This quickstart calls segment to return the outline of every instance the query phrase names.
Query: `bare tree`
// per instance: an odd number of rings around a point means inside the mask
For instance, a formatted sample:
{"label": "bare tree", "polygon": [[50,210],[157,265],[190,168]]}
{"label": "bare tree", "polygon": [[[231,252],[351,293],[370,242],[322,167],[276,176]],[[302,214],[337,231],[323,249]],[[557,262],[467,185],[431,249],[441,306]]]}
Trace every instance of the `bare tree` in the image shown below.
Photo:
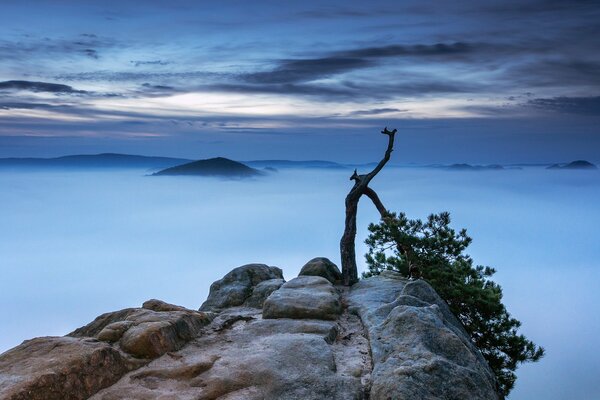
{"label": "bare tree", "polygon": [[370,182],[381,170],[389,160],[393,150],[394,138],[397,130],[389,131],[386,126],[381,133],[388,136],[388,145],[384,157],[372,171],[365,175],[358,175],[356,169],[350,179],[355,181],[354,185],[346,197],[345,202],[346,212],[344,233],[340,241],[340,245],[342,272],[344,285],[348,286],[352,285],[358,281],[358,276],[355,251],[356,221],[359,200],[363,194],[370,198],[380,213],[383,220],[388,214],[387,210],[383,205],[375,191],[367,186]]}

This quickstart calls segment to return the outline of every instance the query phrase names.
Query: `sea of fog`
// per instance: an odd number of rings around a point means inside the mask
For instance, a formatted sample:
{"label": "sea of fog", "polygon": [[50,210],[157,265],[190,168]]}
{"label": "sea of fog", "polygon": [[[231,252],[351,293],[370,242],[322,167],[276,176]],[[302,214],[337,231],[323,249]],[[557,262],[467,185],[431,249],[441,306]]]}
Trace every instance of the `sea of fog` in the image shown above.
{"label": "sea of fog", "polygon": [[[326,256],[339,263],[338,245],[343,227],[345,196],[351,184],[348,170],[282,170],[265,178],[243,181],[185,177],[150,177],[142,170],[66,171],[0,171],[0,353],[33,336],[63,335],[108,311],[139,306],[147,299],[155,298],[197,309],[207,296],[209,285],[235,266],[257,262],[281,267],[287,280],[295,276],[304,263],[315,256]],[[474,240],[468,251],[478,263],[497,267],[495,279],[504,289],[504,301],[511,313],[523,322],[522,333],[547,348],[547,355],[540,363],[521,366],[511,399],[600,399],[600,345],[600,271],[599,267],[600,171],[562,171],[539,169],[467,172],[411,168],[386,168],[371,184],[389,209],[405,211],[410,217],[425,217],[429,212],[451,211],[455,228],[466,227]],[[357,254],[364,254],[368,223],[379,219],[376,211],[366,198],[360,204]],[[360,268],[365,269],[363,256],[359,258]]]}

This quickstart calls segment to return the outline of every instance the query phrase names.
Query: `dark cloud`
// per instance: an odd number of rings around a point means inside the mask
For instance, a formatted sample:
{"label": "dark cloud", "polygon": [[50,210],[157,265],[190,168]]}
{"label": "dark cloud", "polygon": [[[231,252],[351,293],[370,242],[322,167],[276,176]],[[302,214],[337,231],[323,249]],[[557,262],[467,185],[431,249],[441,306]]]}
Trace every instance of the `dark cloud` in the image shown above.
{"label": "dark cloud", "polygon": [[162,60],[145,60],[147,61],[141,60],[133,60],[129,62],[135,66],[135,67],[146,66],[162,66],[166,65],[171,64],[170,62]]}
{"label": "dark cloud", "polygon": [[377,47],[368,47],[337,52],[337,56],[344,57],[379,58],[386,57],[393,57],[410,56],[414,57],[427,56],[446,56],[458,54],[470,53],[479,50],[478,46],[470,43],[458,42],[448,44],[442,43],[427,45],[423,44],[411,45],[407,46],[403,45],[393,45]]}
{"label": "dark cloud", "polygon": [[59,110],[65,110],[73,108],[68,105],[56,105],[45,103],[38,103],[16,102],[0,102],[0,109],[4,110],[17,109],[36,109]]}
{"label": "dark cloud", "polygon": [[97,51],[93,49],[84,49],[83,52],[86,55],[91,58],[95,59],[99,59],[99,56]]}
{"label": "dark cloud", "polygon": [[562,113],[588,115],[600,116],[600,96],[596,96],[592,97],[565,97],[543,98],[538,98],[530,100],[525,105],[541,110]]}
{"label": "dark cloud", "polygon": [[191,71],[155,73],[151,72],[138,72],[116,71],[90,71],[88,72],[70,73],[60,74],[53,77],[58,80],[79,81],[106,82],[130,82],[141,81],[143,82],[152,80],[157,81],[166,81],[173,80],[179,82],[185,82],[189,85],[191,79],[212,80],[222,79],[232,74],[206,72],[208,71]]}
{"label": "dark cloud", "polygon": [[373,64],[368,60],[359,58],[339,57],[324,57],[324,58],[290,60],[282,60],[278,62],[279,65],[271,71],[246,74],[240,76],[243,80],[253,83],[282,84],[289,83],[307,82],[358,69],[367,67]]}
{"label": "dark cloud", "polygon": [[293,15],[296,17],[320,19],[343,18],[357,18],[374,17],[387,14],[388,10],[376,9],[354,9],[337,7],[335,8],[323,8],[299,12]]}
{"label": "dark cloud", "polygon": [[416,57],[439,56],[449,56],[472,52],[476,50],[475,46],[467,43],[458,42],[449,44],[439,43],[431,45],[418,44],[410,46],[396,45],[377,47],[366,47],[335,52],[320,58],[285,60],[275,61],[276,67],[270,71],[245,74],[239,75],[242,80],[252,83],[259,83],[276,84],[308,82],[365,68],[376,66],[379,58],[400,57],[405,56]]}
{"label": "dark cloud", "polygon": [[508,69],[506,75],[513,82],[528,86],[577,86],[594,87],[600,91],[600,60],[594,61],[590,60],[556,59],[549,60],[543,59],[539,59]]}
{"label": "dark cloud", "polygon": [[406,109],[388,108],[377,108],[375,109],[361,110],[357,110],[350,113],[350,115],[357,116],[369,116],[390,113],[401,112],[405,112],[410,111]]}
{"label": "dark cloud", "polygon": [[100,59],[100,51],[117,46],[115,39],[100,37],[93,34],[82,34],[73,39],[63,38],[53,38],[45,37],[41,38],[29,37],[16,41],[0,40],[0,59],[4,59],[12,61],[29,61],[32,59],[62,57],[76,55],[83,56],[94,59]]}
{"label": "dark cloud", "polygon": [[0,90],[25,90],[35,92],[46,92],[60,94],[85,94],[89,92],[81,90],[77,90],[70,86],[62,84],[19,80],[12,80],[0,82]]}
{"label": "dark cloud", "polygon": [[153,85],[149,83],[145,83],[141,85],[144,87],[144,88],[156,90],[162,90],[171,91],[175,90],[175,88],[171,86],[161,85]]}
{"label": "dark cloud", "polygon": [[241,84],[217,84],[198,87],[199,90],[206,90],[218,92],[251,93],[281,94],[286,95],[304,95],[319,96],[325,98],[351,97],[357,93],[349,88],[309,84],[295,84],[291,83],[279,84]]}

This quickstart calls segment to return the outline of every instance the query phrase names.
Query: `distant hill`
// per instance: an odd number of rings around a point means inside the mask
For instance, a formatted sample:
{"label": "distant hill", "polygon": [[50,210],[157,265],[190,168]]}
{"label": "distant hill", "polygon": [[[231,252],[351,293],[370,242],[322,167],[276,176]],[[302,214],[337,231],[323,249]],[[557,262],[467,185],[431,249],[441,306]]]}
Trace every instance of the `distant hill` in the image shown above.
{"label": "distant hill", "polygon": [[232,177],[243,178],[263,175],[263,173],[242,163],[221,157],[210,159],[195,161],[162,170],[153,174],[155,176],[177,175],[198,176],[213,176]]}
{"label": "distant hill", "polygon": [[318,160],[301,161],[281,160],[254,160],[252,161],[244,161],[244,165],[245,164],[251,167],[258,168],[274,168],[278,169],[295,168],[313,168],[336,169],[345,169],[349,167],[334,162]]}
{"label": "distant hill", "polygon": [[74,155],[51,158],[0,158],[0,167],[35,168],[135,168],[158,169],[166,168],[182,164],[192,160],[176,158],[143,156],[109,153],[91,155]]}
{"label": "distant hill", "polygon": [[597,166],[587,161],[583,160],[578,160],[565,164],[555,164],[551,165],[546,169],[597,169]]}
{"label": "distant hill", "polygon": [[459,164],[454,164],[447,166],[442,167],[449,170],[469,171],[490,170],[501,170],[505,169],[503,166],[494,164],[495,165],[472,165],[464,163]]}

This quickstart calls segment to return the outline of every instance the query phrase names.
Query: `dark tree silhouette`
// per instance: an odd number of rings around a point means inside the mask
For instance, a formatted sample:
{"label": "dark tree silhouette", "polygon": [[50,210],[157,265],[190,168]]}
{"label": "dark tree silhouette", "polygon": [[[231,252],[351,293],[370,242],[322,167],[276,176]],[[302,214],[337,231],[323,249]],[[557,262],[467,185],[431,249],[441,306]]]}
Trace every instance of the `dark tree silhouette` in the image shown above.
{"label": "dark tree silhouette", "polygon": [[348,286],[352,285],[358,281],[358,276],[355,251],[356,221],[359,200],[363,194],[370,198],[384,219],[388,213],[375,191],[367,186],[370,182],[381,170],[389,160],[393,149],[394,140],[396,129],[389,131],[386,126],[381,133],[388,136],[388,145],[384,157],[372,171],[365,175],[358,175],[356,169],[350,179],[355,181],[354,185],[346,197],[345,202],[346,212],[344,233],[340,241],[340,248],[343,280],[344,285]]}

